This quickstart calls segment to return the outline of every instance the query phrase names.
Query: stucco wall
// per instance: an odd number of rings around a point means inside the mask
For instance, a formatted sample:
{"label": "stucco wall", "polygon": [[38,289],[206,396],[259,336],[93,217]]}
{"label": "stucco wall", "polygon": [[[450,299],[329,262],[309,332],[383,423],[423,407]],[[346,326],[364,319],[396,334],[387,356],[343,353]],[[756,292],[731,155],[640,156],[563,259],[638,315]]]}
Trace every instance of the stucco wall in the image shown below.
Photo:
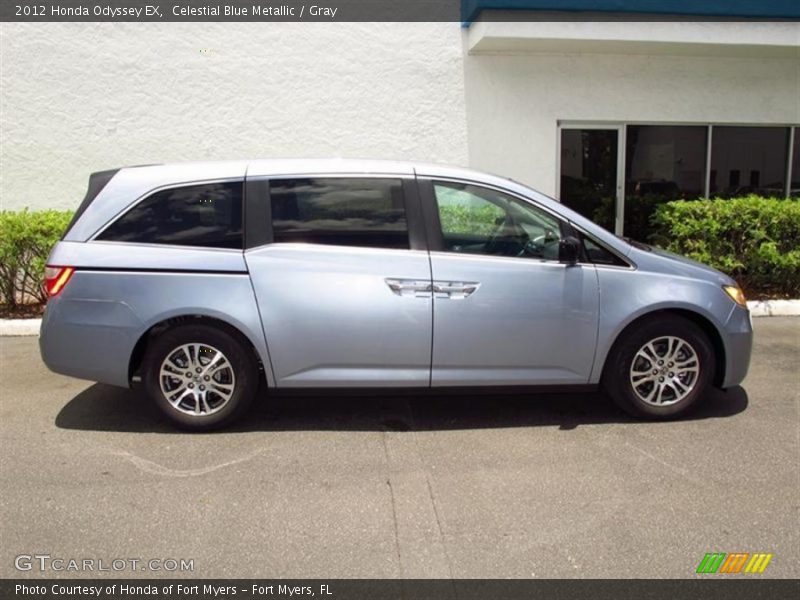
{"label": "stucco wall", "polygon": [[468,155],[463,77],[462,32],[458,23],[368,23],[314,24],[310,23],[184,24],[5,24],[0,25],[0,88],[0,200],[4,208],[75,207],[84,193],[89,172],[123,165],[199,159],[330,156],[407,159],[466,164]]}
{"label": "stucco wall", "polygon": [[[468,54],[468,36],[457,23],[91,24],[5,24],[0,25],[0,201],[4,208],[74,207],[83,194],[89,172],[122,165],[185,160],[285,156],[332,156],[409,159],[464,164],[513,177],[552,195],[556,193],[557,121],[578,120],[701,123],[800,123],[800,61],[796,58],[572,53]],[[749,25],[731,24],[745,33]]]}
{"label": "stucco wall", "polygon": [[556,193],[557,125],[559,120],[570,120],[671,123],[698,123],[787,124],[800,122],[800,61],[796,58],[766,58],[601,54],[554,54],[532,53],[519,55],[499,54],[468,55],[465,59],[465,78],[471,166],[504,174],[552,195]]}

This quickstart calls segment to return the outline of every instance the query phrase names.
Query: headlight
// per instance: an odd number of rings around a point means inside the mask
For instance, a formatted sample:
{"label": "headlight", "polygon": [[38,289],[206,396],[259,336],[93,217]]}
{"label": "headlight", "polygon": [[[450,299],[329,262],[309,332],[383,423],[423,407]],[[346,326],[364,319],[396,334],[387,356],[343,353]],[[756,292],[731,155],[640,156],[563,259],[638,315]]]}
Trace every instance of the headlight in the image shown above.
{"label": "headlight", "polygon": [[746,308],[747,308],[746,300],[744,294],[741,289],[737,286],[722,286],[724,290],[730,298],[740,306]]}

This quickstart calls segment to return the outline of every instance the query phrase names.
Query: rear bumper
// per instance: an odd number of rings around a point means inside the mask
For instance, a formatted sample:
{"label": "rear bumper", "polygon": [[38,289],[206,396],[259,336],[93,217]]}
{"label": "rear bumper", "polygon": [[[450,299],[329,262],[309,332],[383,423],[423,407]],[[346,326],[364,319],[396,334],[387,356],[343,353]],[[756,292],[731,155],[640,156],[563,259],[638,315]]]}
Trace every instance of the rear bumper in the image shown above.
{"label": "rear bumper", "polygon": [[117,302],[101,302],[90,300],[79,300],[56,297],[49,301],[43,317],[39,340],[40,352],[43,362],[51,371],[68,376],[125,387],[129,385],[128,363],[142,324],[126,304]]}
{"label": "rear bumper", "polygon": [[746,378],[751,358],[753,339],[753,332],[750,313],[747,309],[735,307],[732,312],[726,324],[724,333],[725,337],[726,361],[725,375],[721,388],[729,388],[740,384]]}

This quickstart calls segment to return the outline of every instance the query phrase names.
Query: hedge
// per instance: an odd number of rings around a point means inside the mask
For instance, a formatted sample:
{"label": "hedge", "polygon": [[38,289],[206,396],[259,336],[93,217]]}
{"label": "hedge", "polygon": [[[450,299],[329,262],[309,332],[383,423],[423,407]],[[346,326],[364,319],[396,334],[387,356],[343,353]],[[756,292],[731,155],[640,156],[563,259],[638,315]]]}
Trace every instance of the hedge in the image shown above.
{"label": "hedge", "polygon": [[800,199],[767,198],[751,195],[743,198],[683,201],[665,203],[657,207],[651,221],[656,229],[651,239],[658,246],[709,265],[734,277],[750,298],[800,297]]}
{"label": "hedge", "polygon": [[36,302],[45,303],[46,297],[42,285],[45,262],[52,247],[64,233],[73,215],[72,211],[45,210],[41,211],[0,211],[0,303],[12,306]]}

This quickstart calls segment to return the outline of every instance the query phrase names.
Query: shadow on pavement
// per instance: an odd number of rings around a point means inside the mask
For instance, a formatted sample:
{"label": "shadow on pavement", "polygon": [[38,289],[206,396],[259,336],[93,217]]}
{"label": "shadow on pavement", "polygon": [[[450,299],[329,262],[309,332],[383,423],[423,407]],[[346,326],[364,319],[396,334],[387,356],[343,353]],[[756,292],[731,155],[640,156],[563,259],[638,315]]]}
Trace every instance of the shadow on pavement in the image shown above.
{"label": "shadow on pavement", "polygon": [[[309,395],[261,394],[247,417],[220,432],[332,430],[353,431],[424,431],[495,428],[557,426],[566,432],[581,425],[636,422],[600,393],[528,394],[521,393],[439,394],[425,392],[416,394],[372,395],[363,394]],[[94,384],[70,400],[57,415],[55,423],[58,428],[100,431],[174,433],[178,430],[171,426],[142,392],[100,384]],[[689,420],[730,417],[744,411],[749,403],[746,391],[738,386],[725,391],[712,390],[697,409],[684,419]]]}

